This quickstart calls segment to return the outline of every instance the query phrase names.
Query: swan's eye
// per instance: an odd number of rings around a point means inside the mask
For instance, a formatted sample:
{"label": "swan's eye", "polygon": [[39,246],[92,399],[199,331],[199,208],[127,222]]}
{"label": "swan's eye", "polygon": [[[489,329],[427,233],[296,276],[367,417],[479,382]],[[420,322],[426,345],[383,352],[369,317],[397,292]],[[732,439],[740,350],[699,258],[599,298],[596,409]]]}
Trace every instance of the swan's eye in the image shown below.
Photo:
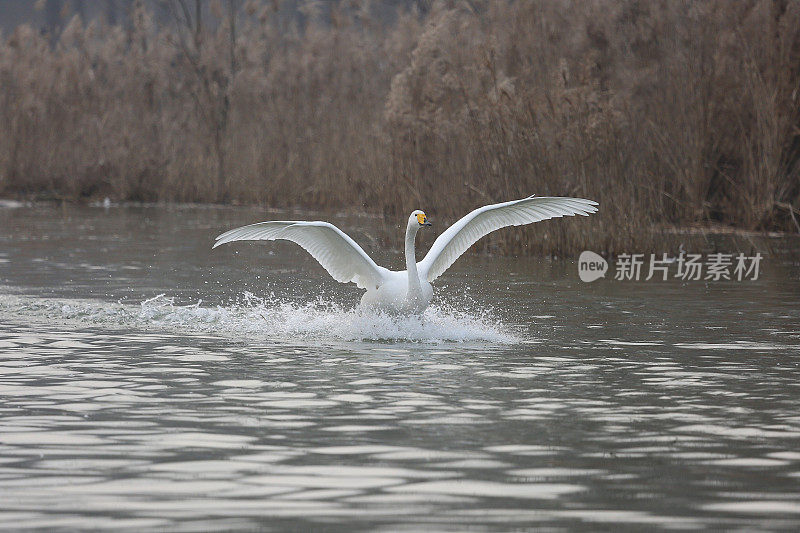
{"label": "swan's eye", "polygon": [[421,225],[425,224],[426,220],[426,218],[425,214],[421,213],[416,215],[418,222]]}

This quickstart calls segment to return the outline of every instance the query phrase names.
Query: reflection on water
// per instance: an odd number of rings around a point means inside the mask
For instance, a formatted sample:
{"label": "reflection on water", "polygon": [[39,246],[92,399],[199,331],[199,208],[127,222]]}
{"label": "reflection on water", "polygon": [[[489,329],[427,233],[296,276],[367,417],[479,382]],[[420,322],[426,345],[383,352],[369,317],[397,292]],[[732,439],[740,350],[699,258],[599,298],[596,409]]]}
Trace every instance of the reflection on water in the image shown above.
{"label": "reflection on water", "polygon": [[[800,324],[798,268],[773,261],[759,282],[714,284],[579,282],[573,266],[543,261],[466,258],[446,275],[434,306],[421,317],[402,320],[361,315],[353,309],[358,293],[323,279],[321,270],[291,247],[242,245],[224,254],[207,250],[219,229],[265,217],[249,210],[168,209],[61,210],[21,208],[0,216],[0,528],[54,528],[211,529],[249,528],[355,530],[560,528],[585,529],[654,528],[796,529],[800,523]],[[384,264],[400,259],[386,254]]]}

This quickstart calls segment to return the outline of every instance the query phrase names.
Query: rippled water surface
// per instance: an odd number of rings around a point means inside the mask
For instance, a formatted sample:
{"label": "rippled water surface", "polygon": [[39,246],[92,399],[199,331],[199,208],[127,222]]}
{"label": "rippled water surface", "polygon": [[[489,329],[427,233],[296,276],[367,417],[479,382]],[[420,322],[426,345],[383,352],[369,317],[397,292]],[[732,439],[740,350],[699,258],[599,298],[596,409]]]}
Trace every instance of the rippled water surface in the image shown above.
{"label": "rippled water surface", "polygon": [[[227,228],[263,219],[312,216],[245,209],[0,207],[0,528],[59,528],[351,530],[667,529],[798,529],[800,522],[800,267],[778,252],[765,257],[761,279],[749,282],[579,282],[574,263],[525,258],[464,257],[438,281],[435,303],[423,316],[399,320],[355,311],[359,290],[334,283],[300,248],[288,243],[238,243],[210,251],[214,236]],[[382,248],[375,219],[325,216],[351,233],[383,265],[400,268],[403,257]],[[399,249],[400,229],[389,247]]]}

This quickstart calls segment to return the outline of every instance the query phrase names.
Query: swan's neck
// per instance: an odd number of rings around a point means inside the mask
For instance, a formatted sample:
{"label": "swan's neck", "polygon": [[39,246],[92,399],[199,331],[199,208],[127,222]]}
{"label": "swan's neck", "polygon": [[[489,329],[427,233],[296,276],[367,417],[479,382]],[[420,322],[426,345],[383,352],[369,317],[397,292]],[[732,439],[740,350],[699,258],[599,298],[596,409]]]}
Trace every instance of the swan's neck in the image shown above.
{"label": "swan's neck", "polygon": [[409,223],[406,233],[405,244],[405,251],[408,279],[408,295],[409,299],[415,298],[421,295],[420,281],[418,275],[415,251],[415,239],[418,228],[417,224]]}

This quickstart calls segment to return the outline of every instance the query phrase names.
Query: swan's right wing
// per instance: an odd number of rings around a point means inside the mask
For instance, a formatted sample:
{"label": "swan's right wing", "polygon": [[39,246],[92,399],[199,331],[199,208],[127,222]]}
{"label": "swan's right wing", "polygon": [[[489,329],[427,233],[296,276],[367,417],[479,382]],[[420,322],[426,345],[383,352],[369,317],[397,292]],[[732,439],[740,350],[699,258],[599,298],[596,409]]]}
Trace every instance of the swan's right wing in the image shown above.
{"label": "swan's right wing", "polygon": [[218,236],[213,248],[229,242],[247,240],[287,240],[297,243],[312,255],[334,279],[342,283],[355,282],[358,287],[374,289],[381,285],[386,277],[388,270],[377,265],[356,242],[335,226],[326,222],[316,221],[312,222],[300,221],[267,221],[233,229]]}
{"label": "swan's right wing", "polygon": [[430,282],[436,279],[479,239],[491,232],[504,227],[523,225],[558,217],[574,215],[587,215],[597,211],[597,202],[579,198],[557,197],[540,197],[533,196],[523,199],[485,206],[474,210],[452,225],[437,238],[423,260],[418,265],[420,273]]}

